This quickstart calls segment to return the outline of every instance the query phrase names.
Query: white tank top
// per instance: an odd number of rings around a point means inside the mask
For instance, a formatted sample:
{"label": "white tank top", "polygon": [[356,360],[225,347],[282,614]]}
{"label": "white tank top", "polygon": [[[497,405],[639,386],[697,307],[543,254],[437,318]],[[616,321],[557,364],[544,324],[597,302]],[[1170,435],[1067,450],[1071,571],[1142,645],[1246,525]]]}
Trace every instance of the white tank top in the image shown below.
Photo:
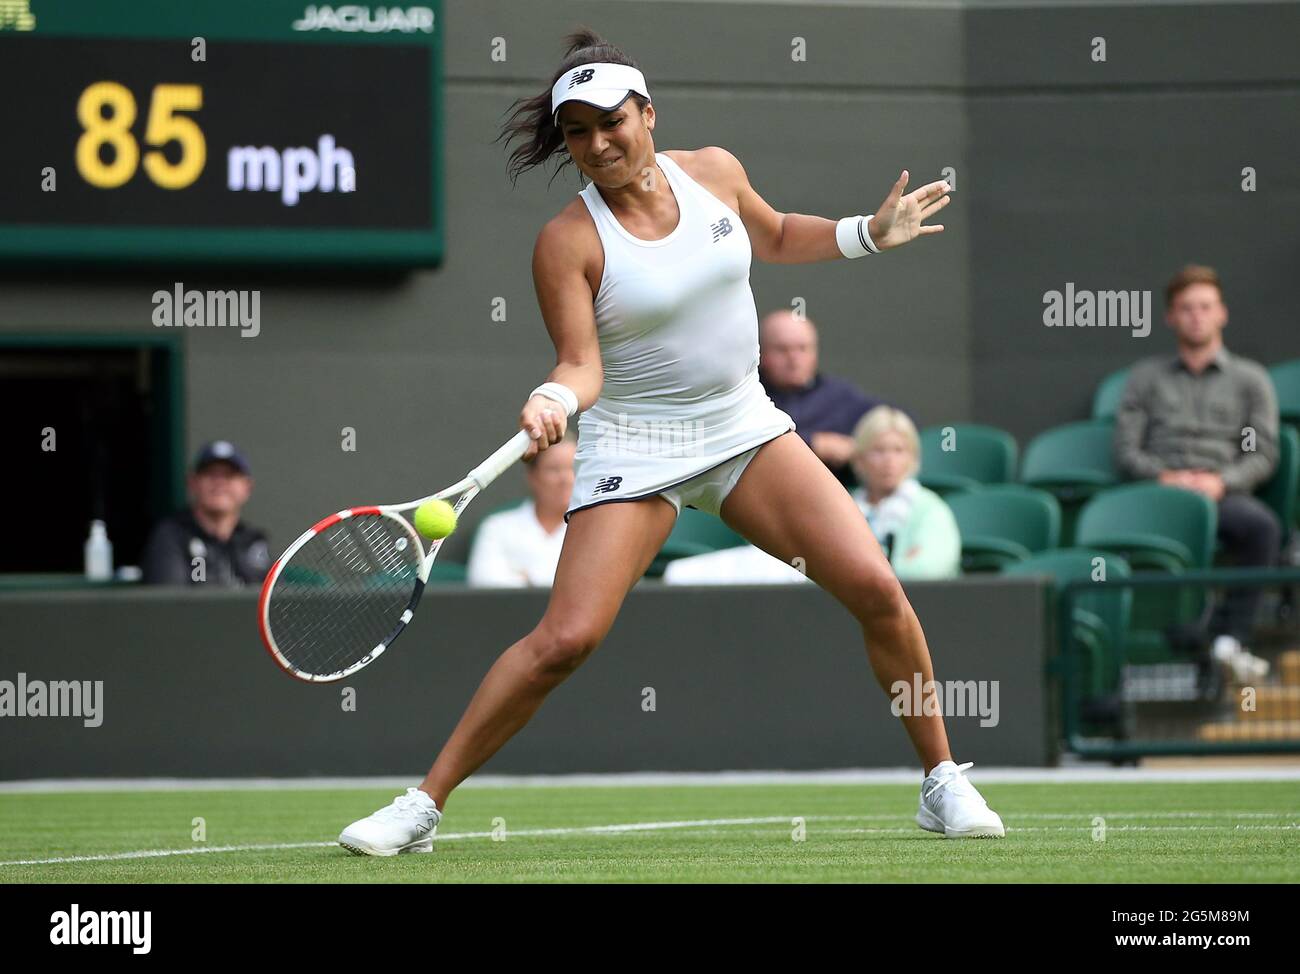
{"label": "white tank top", "polygon": [[680,213],[678,225],[664,238],[651,241],[635,237],[618,222],[593,182],[580,193],[593,218],[604,249],[604,272],[595,301],[595,315],[605,381],[598,403],[609,411],[635,412],[640,404],[670,410],[737,393],[742,385],[756,383],[759,353],[757,312],[749,280],[751,244],[739,215],[688,175],[670,157],[658,152],[655,157],[675,196]]}
{"label": "white tank top", "polygon": [[771,402],[758,379],[758,321],[749,279],[752,246],[738,214],[690,177],[665,154],[655,155],[679,205],[679,223],[669,235],[654,242],[633,237],[615,218],[593,183],[580,193],[592,215],[604,247],[604,271],[594,304],[605,381],[598,401],[579,415],[574,487],[566,517],[579,508],[611,501],[644,497],[683,483],[795,427],[793,420]]}

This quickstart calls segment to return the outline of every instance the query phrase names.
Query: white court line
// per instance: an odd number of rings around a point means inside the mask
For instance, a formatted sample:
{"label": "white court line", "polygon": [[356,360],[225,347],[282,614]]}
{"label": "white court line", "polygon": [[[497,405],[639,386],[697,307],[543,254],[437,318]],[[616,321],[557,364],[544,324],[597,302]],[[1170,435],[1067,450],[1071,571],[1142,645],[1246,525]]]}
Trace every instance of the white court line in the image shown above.
{"label": "white court line", "polygon": [[[506,838],[588,834],[593,835],[692,829],[716,830],[720,826],[772,824],[787,825],[798,816],[809,823],[866,819],[897,820],[897,815],[874,814],[870,815],[780,816],[629,823],[593,826],[506,830]],[[337,847],[338,842],[311,842],[234,845],[165,850],[146,850],[118,853],[22,860],[0,861],[0,867],[120,861],[230,852],[252,852]],[[1300,821],[1291,824],[1201,825],[1106,825],[1106,832],[1149,831],[1258,830],[1275,831],[1300,830]],[[1213,817],[1291,817],[1292,813],[1220,812],[1189,812],[1145,813],[1148,817],[1179,815]],[[914,826],[902,828],[831,828],[818,831],[864,834],[916,834],[918,830]],[[1091,823],[1074,826],[1008,826],[1008,832],[1092,831]],[[492,838],[497,835],[496,831],[439,834],[435,841],[439,843],[458,840]],[[1063,818],[1090,818],[1084,813],[1039,813],[1019,816],[1020,820]],[[1138,816],[1144,813],[1100,813],[1104,817]]]}
{"label": "white court line", "polygon": [[228,852],[281,850],[337,846],[338,842],[308,842],[306,843],[291,843],[202,847],[172,850],[146,850],[120,853],[40,859],[1,861],[0,866],[17,866],[74,863],[119,861]]}
{"label": "white court line", "polygon": [[[1012,813],[1009,817],[1019,820],[1052,820],[1091,819],[1098,816],[1108,818],[1152,818],[1156,819],[1173,818],[1289,818],[1300,819],[1300,811],[1289,811],[1269,812],[1228,810],[1206,811],[1113,811],[1102,809],[1095,811],[1085,811],[1069,813]],[[852,817],[866,819],[898,817],[872,814],[865,814]]]}
{"label": "white court line", "polygon": [[[1248,830],[1279,831],[1300,830],[1300,823],[1280,825],[1188,825],[1184,826],[1170,825],[1143,826],[1139,825],[1105,825],[1105,832],[1164,832],[1226,830]],[[1026,832],[1090,832],[1094,828],[1088,825],[1074,826],[1020,826],[1006,825],[1007,834]],[[832,828],[824,831],[848,833],[887,834],[911,834],[914,830],[902,828]]]}
{"label": "white court line", "polygon": [[[11,866],[113,861],[224,852],[267,851],[337,846],[338,842],[308,842],[304,843],[258,844],[232,846],[200,847],[172,850],[147,850],[121,853],[26,860],[0,861],[0,867]],[[516,837],[614,833],[712,827],[723,825],[786,824],[792,819],[788,816],[634,823],[579,827],[565,827],[525,830],[507,830],[507,836]],[[460,839],[491,838],[495,831],[440,834],[435,840],[441,842]],[[852,819],[858,816],[823,816],[819,820]]]}
{"label": "white court line", "polygon": [[[462,784],[460,788],[635,787],[808,784],[819,785],[920,784],[921,773],[913,768],[801,771],[639,772],[631,773],[537,775],[475,775]],[[421,774],[404,775],[283,778],[180,778],[26,779],[0,782],[0,793],[29,793],[117,791],[237,790],[402,789],[419,781]],[[969,775],[974,783],[1126,783],[1282,781],[1300,781],[1300,761],[1294,766],[1219,767],[1206,769],[1083,767],[1049,768],[984,767],[977,765]]]}

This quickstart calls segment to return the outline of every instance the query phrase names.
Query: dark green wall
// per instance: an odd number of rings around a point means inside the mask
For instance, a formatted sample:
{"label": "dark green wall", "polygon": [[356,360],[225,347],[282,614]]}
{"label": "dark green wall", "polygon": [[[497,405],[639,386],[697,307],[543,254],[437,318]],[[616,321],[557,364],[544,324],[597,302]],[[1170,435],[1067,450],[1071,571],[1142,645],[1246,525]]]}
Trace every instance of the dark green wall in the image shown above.
{"label": "dark green wall", "polygon": [[[495,657],[537,624],[548,593],[434,588],[426,594],[413,625],[381,659],[338,685],[307,685],[283,675],[259,643],[252,593],[125,590],[74,593],[0,594],[6,636],[0,652],[0,680],[103,680],[103,725],[91,729],[75,718],[30,717],[0,718],[0,780],[61,777],[163,777],[418,774],[427,769]],[[540,773],[915,766],[909,741],[870,672],[859,626],[830,596],[813,586],[732,587],[682,590],[645,580],[630,594],[620,617],[598,651],[550,697],[528,726],[484,767],[490,773]],[[983,728],[976,716],[950,717],[946,722],[956,759],[996,765],[1043,765],[1050,760],[1044,668],[1045,593],[1040,580],[984,578],[963,583],[915,583],[906,590],[928,634],[938,680],[998,682],[998,724]],[[344,687],[355,690],[355,711],[341,708]],[[642,709],[645,687],[655,690],[655,710]]]}
{"label": "dark green wall", "polygon": [[[966,17],[967,98],[965,104],[971,187],[971,365],[973,416],[1026,436],[1087,413],[1095,383],[1105,374],[1144,355],[1173,353],[1174,344],[1162,317],[1164,284],[1188,261],[1215,265],[1222,277],[1231,320],[1224,338],[1231,349],[1267,363],[1300,356],[1293,278],[1300,262],[1300,60],[1295,53],[1300,7],[1293,3],[973,4]],[[1152,290],[1152,335],[1139,340],[1123,329],[1048,329],[1041,322],[1043,293],[1068,282],[1085,289]],[[1089,60],[1090,40],[1107,39],[1106,64]],[[1242,192],[1242,169],[1249,166],[1258,174],[1258,190]]]}
{"label": "dark green wall", "polygon": [[[0,329],[147,333],[153,291],[181,279],[189,288],[261,288],[263,333],[252,340],[224,330],[186,334],[188,447],[220,434],[248,449],[259,483],[248,517],[270,529],[277,548],[321,514],[351,503],[412,498],[459,477],[510,434],[524,396],[550,369],[552,352],[536,308],[528,264],[536,231],[578,189],[573,177],[528,176],[511,189],[495,129],[512,98],[538,90],[555,64],[561,34],[580,22],[599,29],[643,62],[657,104],[659,148],[723,144],[741,157],[755,186],[779,209],[833,216],[874,209],[901,167],[926,180],[953,166],[959,181],[943,235],[885,257],[798,267],[755,266],[752,280],[760,312],[803,298],[822,330],[825,367],[909,408],[923,423],[975,419],[1006,425],[1022,438],[1083,414],[1095,380],[1110,369],[1170,344],[1162,331],[1140,342],[1121,332],[1050,331],[1041,325],[1042,293],[1070,281],[1087,288],[1160,288],[1168,274],[1187,259],[1215,263],[1224,272],[1234,321],[1228,339],[1239,351],[1271,360],[1300,355],[1289,277],[1299,263],[1300,177],[1296,170],[1300,10],[1283,4],[914,4],[448,0],[446,11],[447,260],[442,268],[387,281],[159,270],[119,275],[0,273]],[[522,472],[513,471],[470,511],[466,529],[486,510],[523,492]],[[1089,38],[1108,37],[1108,64],[1088,60]],[[1258,167],[1260,192],[1238,189],[1243,165]],[[344,425],[358,429],[358,452],[339,450]],[[806,38],[808,61],[790,61],[793,37]],[[507,301],[508,322],[490,320],[495,298]],[[449,542],[447,556],[463,555],[467,529]],[[506,39],[506,62],[490,59],[496,37]]]}

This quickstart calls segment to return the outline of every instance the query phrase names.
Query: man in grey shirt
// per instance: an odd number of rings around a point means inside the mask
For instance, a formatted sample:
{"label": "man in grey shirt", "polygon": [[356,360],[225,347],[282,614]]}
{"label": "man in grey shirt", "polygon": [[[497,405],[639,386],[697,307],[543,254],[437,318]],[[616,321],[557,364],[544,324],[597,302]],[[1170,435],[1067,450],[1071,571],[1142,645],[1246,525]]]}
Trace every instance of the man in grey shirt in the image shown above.
{"label": "man in grey shirt", "polygon": [[[1273,511],[1251,493],[1270,477],[1277,463],[1279,416],[1276,395],[1267,371],[1255,362],[1227,353],[1221,336],[1228,318],[1217,273],[1210,267],[1188,265],[1166,287],[1166,321],[1177,336],[1177,355],[1144,359],[1131,370],[1116,421],[1115,449],[1118,466],[1126,475],[1200,492],[1218,504],[1218,537],[1226,554],[1238,565],[1256,567],[1275,566],[1280,552],[1281,526]],[[1215,656],[1225,659],[1235,654],[1252,629],[1259,590],[1230,590],[1216,628],[1236,642],[1236,649],[1216,639]]]}

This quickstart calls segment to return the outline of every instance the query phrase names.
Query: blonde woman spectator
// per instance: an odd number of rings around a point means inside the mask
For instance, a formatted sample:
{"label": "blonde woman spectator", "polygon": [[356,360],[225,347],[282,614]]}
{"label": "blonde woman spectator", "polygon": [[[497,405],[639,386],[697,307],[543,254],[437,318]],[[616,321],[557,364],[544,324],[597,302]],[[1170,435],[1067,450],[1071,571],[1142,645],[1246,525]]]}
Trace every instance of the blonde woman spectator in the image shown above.
{"label": "blonde woman spectator", "polygon": [[860,419],[854,431],[855,449],[850,461],[862,486],[852,493],[900,579],[950,578],[959,575],[961,543],[958,527],[949,507],[937,494],[921,486],[915,478],[919,470],[920,445],[918,431],[906,413],[885,405],[875,407]]}
{"label": "blonde woman spectator", "polygon": [[[884,405],[873,408],[859,420],[853,435],[854,449],[849,459],[864,487],[854,489],[852,496],[867,519],[900,579],[929,579],[957,577],[960,570],[960,534],[954,518],[946,503],[936,494],[922,487],[915,479],[919,466],[919,438],[913,422],[901,411]],[[751,545],[675,560],[669,564],[663,578],[666,584],[786,583],[808,581],[798,570]]]}

